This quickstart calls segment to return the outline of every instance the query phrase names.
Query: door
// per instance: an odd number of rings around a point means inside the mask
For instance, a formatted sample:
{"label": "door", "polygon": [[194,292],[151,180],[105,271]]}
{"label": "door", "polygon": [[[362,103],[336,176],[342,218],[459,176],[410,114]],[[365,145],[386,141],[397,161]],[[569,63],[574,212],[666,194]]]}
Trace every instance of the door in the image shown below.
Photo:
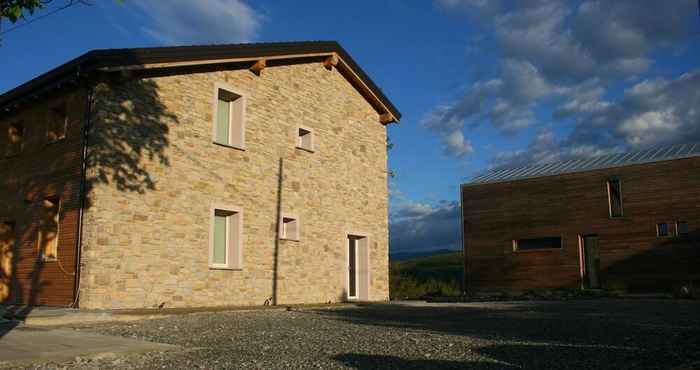
{"label": "door", "polygon": [[584,235],[580,237],[580,255],[582,282],[583,287],[590,289],[598,289],[601,287],[600,280],[600,266],[598,235]]}
{"label": "door", "polygon": [[358,239],[352,236],[348,238],[348,293],[347,291],[348,298],[355,299],[358,297],[357,293],[358,289],[357,284],[358,286],[357,272],[358,262],[357,264],[358,254]]}

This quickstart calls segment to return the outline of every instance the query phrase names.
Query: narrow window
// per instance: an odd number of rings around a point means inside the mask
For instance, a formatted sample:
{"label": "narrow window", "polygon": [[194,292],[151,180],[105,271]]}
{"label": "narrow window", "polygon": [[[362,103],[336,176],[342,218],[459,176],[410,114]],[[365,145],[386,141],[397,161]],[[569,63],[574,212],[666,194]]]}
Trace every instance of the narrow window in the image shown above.
{"label": "narrow window", "polygon": [[676,232],[677,236],[686,236],[689,234],[689,230],[688,223],[684,221],[678,221],[676,224]]}
{"label": "narrow window", "polygon": [[621,192],[621,184],[619,179],[615,179],[607,182],[608,195],[609,207],[609,211],[610,217],[622,217],[623,213],[622,205]]}
{"label": "narrow window", "polygon": [[561,237],[544,237],[540,238],[535,238],[515,240],[513,242],[513,250],[516,251],[543,250],[554,249],[558,249],[562,248],[562,241]]}
{"label": "narrow window", "polygon": [[669,236],[669,228],[667,223],[659,223],[656,225],[657,233],[657,237],[665,237]]}
{"label": "narrow window", "polygon": [[44,261],[53,261],[57,258],[59,235],[60,205],[60,199],[57,197],[47,197],[42,202],[41,214],[39,222],[38,235],[38,245],[40,258]]}
{"label": "narrow window", "polygon": [[283,216],[281,222],[280,238],[282,239],[295,240],[299,240],[299,227],[298,218],[291,216]]}
{"label": "narrow window", "polygon": [[16,242],[15,225],[15,221],[7,221],[0,223],[0,301],[5,301],[10,296],[11,282],[13,275],[13,259],[14,247]]}
{"label": "narrow window", "polygon": [[313,132],[309,129],[299,127],[297,134],[297,145],[296,143],[297,148],[305,150],[312,152],[314,151]]}
{"label": "narrow window", "polygon": [[213,209],[213,216],[211,230],[210,255],[210,268],[236,269],[241,268],[242,242],[242,211],[226,207],[217,207]]}
{"label": "narrow window", "polygon": [[244,120],[245,100],[243,96],[222,88],[216,88],[215,126],[214,133],[214,142],[224,145],[244,149]]}
{"label": "narrow window", "polygon": [[12,156],[17,155],[23,150],[24,132],[24,125],[20,122],[9,124],[8,133],[6,156]]}
{"label": "narrow window", "polygon": [[49,143],[55,142],[62,139],[66,138],[67,113],[65,105],[59,105],[61,106],[54,107],[50,109],[48,122],[47,137]]}

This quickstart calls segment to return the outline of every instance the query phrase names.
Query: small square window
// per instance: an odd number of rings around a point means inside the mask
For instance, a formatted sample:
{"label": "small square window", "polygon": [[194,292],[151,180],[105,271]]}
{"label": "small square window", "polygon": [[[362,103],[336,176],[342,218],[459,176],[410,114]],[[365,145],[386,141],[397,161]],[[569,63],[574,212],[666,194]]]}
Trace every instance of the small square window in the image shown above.
{"label": "small square window", "polygon": [[214,116],[214,143],[237,148],[244,149],[245,106],[245,99],[243,95],[235,93],[229,88],[224,88],[217,85],[216,92],[216,100]]}
{"label": "small square window", "polygon": [[676,235],[679,236],[687,236],[689,233],[689,227],[687,222],[683,221],[678,221],[676,224]]}
{"label": "small square window", "polygon": [[49,143],[55,142],[66,138],[66,129],[68,120],[67,117],[67,111],[65,105],[62,105],[51,108],[49,112],[47,132],[47,138]]}
{"label": "small square window", "polygon": [[296,147],[300,149],[306,150],[312,152],[314,151],[313,131],[309,129],[305,128],[299,127],[297,131],[297,142]]}
{"label": "small square window", "polygon": [[60,199],[57,197],[48,197],[43,200],[37,238],[38,243],[39,255],[43,261],[55,261],[57,257],[60,227],[59,228],[60,214]]}
{"label": "small square window", "polygon": [[242,221],[242,212],[239,208],[216,206],[212,208],[212,216],[210,236],[210,253],[209,264],[210,268],[229,269],[238,269],[242,268]]}
{"label": "small square window", "polygon": [[665,237],[669,236],[669,228],[667,223],[658,223],[656,227],[657,231],[657,237]]}
{"label": "small square window", "polygon": [[23,150],[24,138],[24,133],[25,131],[24,126],[21,122],[17,122],[9,125],[7,135],[7,139],[6,156],[11,156],[18,155]]}
{"label": "small square window", "polygon": [[298,219],[295,217],[286,215],[282,217],[280,225],[280,239],[295,240],[299,240],[300,231]]}

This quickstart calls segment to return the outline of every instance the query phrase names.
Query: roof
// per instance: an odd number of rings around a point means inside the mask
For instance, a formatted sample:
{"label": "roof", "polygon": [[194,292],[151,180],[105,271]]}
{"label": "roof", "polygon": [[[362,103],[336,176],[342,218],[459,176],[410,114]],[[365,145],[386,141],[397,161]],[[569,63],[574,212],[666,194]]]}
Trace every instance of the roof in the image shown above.
{"label": "roof", "polygon": [[471,179],[464,186],[511,181],[571,173],[618,167],[676,159],[700,156],[700,143],[690,143],[665,146],[642,150],[599,156],[582,159],[574,159],[550,163],[532,165],[494,170],[477,176]]}
{"label": "roof", "polygon": [[73,80],[97,70],[106,71],[133,68],[143,68],[149,65],[168,64],[193,65],[191,64],[219,63],[261,59],[289,59],[311,57],[336,56],[339,60],[338,67],[350,75],[351,81],[366,86],[365,97],[377,101],[370,101],[381,114],[390,113],[388,121],[398,122],[401,116],[400,112],[345,50],[336,41],[309,41],[301,42],[231,44],[192,46],[188,46],[92,50],[49,71],[1,95],[0,96],[0,111],[10,110],[28,98],[69,80]]}

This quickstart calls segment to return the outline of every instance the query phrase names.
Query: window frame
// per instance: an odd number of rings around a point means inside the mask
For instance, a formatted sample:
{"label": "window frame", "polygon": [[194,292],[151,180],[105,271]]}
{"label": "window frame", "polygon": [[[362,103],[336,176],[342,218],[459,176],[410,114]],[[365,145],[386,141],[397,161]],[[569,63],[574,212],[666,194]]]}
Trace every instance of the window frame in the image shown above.
{"label": "window frame", "polygon": [[[676,221],[675,226],[675,236],[678,237],[687,237],[690,233],[690,231],[689,226],[687,221]],[[680,231],[680,225],[683,224],[686,226],[686,232],[682,233]]]}
{"label": "window frame", "polygon": [[[209,269],[216,270],[243,270],[243,265],[244,234],[243,233],[244,213],[242,207],[218,203],[213,203],[210,208],[209,252],[208,265]],[[232,215],[227,216],[228,220],[226,234],[226,255],[224,264],[218,264],[213,261],[214,256],[215,238],[215,219],[217,211],[229,212]],[[236,232],[232,238],[232,231]]]}
{"label": "window frame", "polygon": [[[279,223],[279,237],[281,240],[300,241],[301,232],[300,221],[299,217],[295,214],[283,213],[280,218]],[[291,219],[295,223],[296,231],[296,235],[292,236],[288,236],[286,232],[285,224],[284,219]]]}
{"label": "window frame", "polygon": [[[563,250],[564,244],[564,238],[560,236],[551,236],[547,237],[530,237],[515,239],[512,240],[512,252],[515,253],[544,252],[559,251]],[[558,238],[560,243],[559,242],[559,247],[553,248],[542,248],[524,249],[520,249],[518,245],[521,241],[527,240],[544,239],[548,239],[550,238]]]}
{"label": "window frame", "polygon": [[[22,120],[16,120],[8,123],[5,140],[6,144],[5,149],[3,155],[8,158],[13,157],[19,156],[23,152],[24,148],[26,132],[26,128]],[[14,146],[10,142],[10,130],[14,127],[21,127],[21,132],[19,144],[19,148],[16,152],[11,152],[11,148]]]}
{"label": "window frame", "polygon": [[[42,215],[37,232],[37,246],[39,257],[42,262],[54,262],[58,260],[59,245],[61,230],[60,224],[62,208],[62,201],[61,196],[55,195],[53,196],[47,196],[41,199],[42,203]],[[55,216],[56,230],[54,238],[51,242],[54,250],[55,250],[54,256],[48,257],[46,253],[46,248],[43,242],[44,238],[43,224],[45,207],[43,205],[47,200],[56,204],[56,214]]]}
{"label": "window frame", "polygon": [[[296,127],[295,136],[296,143],[295,147],[298,149],[313,153],[316,151],[315,144],[315,135],[314,130],[308,127],[299,125]],[[302,144],[302,139],[303,135],[299,135],[302,130],[307,132],[307,135],[310,135],[309,146],[307,147]]]}
{"label": "window frame", "polygon": [[[657,238],[667,238],[672,236],[672,234],[670,228],[670,224],[667,222],[657,222],[656,225],[656,234]],[[660,225],[665,225],[666,231],[665,235],[661,235],[660,231],[661,231]]]}
{"label": "window frame", "polygon": [[[47,113],[46,132],[46,143],[47,145],[55,143],[66,140],[67,134],[68,125],[69,117],[67,103],[62,101],[61,103],[57,103],[50,106]],[[59,110],[60,108],[64,113],[62,125],[62,135],[55,138],[54,139],[50,138],[51,129],[54,122],[53,120],[55,111]]]}
{"label": "window frame", "polygon": [[[212,107],[213,111],[212,116],[212,143],[221,146],[242,150],[246,150],[245,132],[246,125],[247,93],[222,82],[214,83]],[[217,141],[218,109],[219,93],[221,90],[239,97],[231,101],[231,105],[229,109],[229,143],[224,143]],[[240,112],[234,118],[233,110],[233,105],[235,101],[240,107]],[[239,138],[238,142],[234,142],[234,131]],[[240,125],[233,124],[236,117],[240,121]]]}
{"label": "window frame", "polygon": [[[608,202],[609,218],[620,218],[624,217],[624,208],[622,198],[622,181],[618,178],[611,178],[606,181],[606,189],[608,197]],[[614,215],[613,212],[612,186],[613,185],[610,184],[613,182],[617,182],[618,186],[619,198],[619,206],[620,210],[619,215]]]}

